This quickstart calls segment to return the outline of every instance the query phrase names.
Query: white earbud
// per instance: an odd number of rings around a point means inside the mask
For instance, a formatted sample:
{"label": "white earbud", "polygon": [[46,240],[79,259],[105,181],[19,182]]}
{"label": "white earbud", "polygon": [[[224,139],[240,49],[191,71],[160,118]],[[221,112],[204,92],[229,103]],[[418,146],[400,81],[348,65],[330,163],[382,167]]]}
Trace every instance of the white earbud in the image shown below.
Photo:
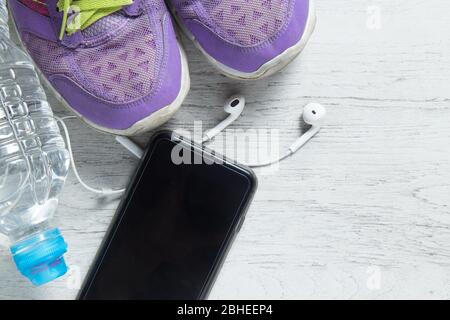
{"label": "white earbud", "polygon": [[245,105],[245,97],[236,95],[238,96],[233,96],[227,100],[224,106],[224,111],[230,115],[215,127],[205,132],[203,138],[203,142],[209,141],[217,135],[224,130],[236,120],[240,116],[244,109]]}
{"label": "white earbud", "polygon": [[322,123],[326,115],[326,110],[321,104],[317,103],[310,103],[304,107],[303,114],[303,119],[305,123],[311,125],[311,128],[294,142],[290,147],[289,150],[291,153],[295,153],[297,151],[320,131]]}
{"label": "white earbud", "polygon": [[[302,116],[305,123],[311,125],[311,128],[301,136],[290,146],[288,151],[282,156],[276,159],[272,159],[265,162],[245,165],[256,168],[268,166],[279,162],[291,156],[303,146],[320,131],[324,119],[327,113],[325,108],[320,103],[309,103],[304,107]],[[242,96],[232,96],[226,103],[224,107],[225,112],[230,113],[227,118],[214,128],[206,132],[203,138],[203,142],[207,142],[217,135],[239,117],[243,110],[245,105],[245,98]],[[127,138],[122,137],[115,139],[138,157],[142,157],[142,152],[138,150],[140,148]]]}

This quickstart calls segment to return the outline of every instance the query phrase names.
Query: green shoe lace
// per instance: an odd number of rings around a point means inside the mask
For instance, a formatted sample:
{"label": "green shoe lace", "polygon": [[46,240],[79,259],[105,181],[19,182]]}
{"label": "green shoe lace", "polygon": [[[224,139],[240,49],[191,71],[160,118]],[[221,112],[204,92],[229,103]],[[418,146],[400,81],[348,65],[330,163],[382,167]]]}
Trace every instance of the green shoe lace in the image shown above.
{"label": "green shoe lace", "polygon": [[[59,39],[62,40],[66,32],[70,35],[80,30],[83,30],[102,18],[122,9],[124,6],[132,4],[134,0],[59,0],[57,4],[58,10],[63,12],[63,20],[60,32]],[[69,13],[73,13],[68,24]]]}

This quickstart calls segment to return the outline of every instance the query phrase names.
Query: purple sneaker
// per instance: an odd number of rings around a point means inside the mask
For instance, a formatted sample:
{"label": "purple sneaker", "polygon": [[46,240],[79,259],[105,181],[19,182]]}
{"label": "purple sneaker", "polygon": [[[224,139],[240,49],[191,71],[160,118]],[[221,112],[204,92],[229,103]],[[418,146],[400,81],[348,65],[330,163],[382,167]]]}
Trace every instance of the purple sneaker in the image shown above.
{"label": "purple sneaker", "polygon": [[114,134],[125,135],[134,135],[155,128],[168,120],[181,105],[189,89],[189,75],[187,63],[184,53],[177,41],[170,14],[163,0],[111,0],[101,1],[77,0],[78,7],[69,7],[73,0],[9,0],[9,6],[22,44],[31,56],[51,88],[55,91],[63,103],[89,124],[99,130]]}
{"label": "purple sneaker", "polygon": [[295,58],[302,50],[313,31],[315,24],[315,13],[311,0],[168,0],[169,4],[181,27],[214,66],[227,76],[240,79],[259,79],[279,71]]}

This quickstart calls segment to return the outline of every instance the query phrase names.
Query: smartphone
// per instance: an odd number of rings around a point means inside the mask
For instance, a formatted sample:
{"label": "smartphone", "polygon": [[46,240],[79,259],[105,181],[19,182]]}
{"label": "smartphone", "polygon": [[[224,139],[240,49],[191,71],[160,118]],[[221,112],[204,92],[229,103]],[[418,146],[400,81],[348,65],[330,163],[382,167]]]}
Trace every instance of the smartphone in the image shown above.
{"label": "smartphone", "polygon": [[256,177],[250,169],[232,162],[208,149],[184,139],[172,132],[163,131],[153,137],[126,194],[121,203],[105,239],[89,272],[78,298],[91,300],[106,299],[181,299],[186,300],[206,299],[234,238],[242,225],[248,208],[257,186]]}

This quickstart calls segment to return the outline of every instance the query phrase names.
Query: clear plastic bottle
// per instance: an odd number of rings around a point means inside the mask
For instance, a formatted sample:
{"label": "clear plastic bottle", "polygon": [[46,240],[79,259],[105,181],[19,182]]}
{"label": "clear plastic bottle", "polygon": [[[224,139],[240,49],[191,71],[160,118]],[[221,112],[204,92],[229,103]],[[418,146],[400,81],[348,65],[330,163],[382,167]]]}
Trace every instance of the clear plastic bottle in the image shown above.
{"label": "clear plastic bottle", "polygon": [[58,195],[63,187],[69,166],[69,155],[52,112],[40,83],[34,67],[28,56],[15,45],[9,38],[5,0],[0,0],[0,232],[8,236],[11,243],[11,253],[19,271],[36,285],[42,285],[66,273],[67,269],[63,256],[68,248],[58,229],[52,226],[51,219],[58,205]]}

